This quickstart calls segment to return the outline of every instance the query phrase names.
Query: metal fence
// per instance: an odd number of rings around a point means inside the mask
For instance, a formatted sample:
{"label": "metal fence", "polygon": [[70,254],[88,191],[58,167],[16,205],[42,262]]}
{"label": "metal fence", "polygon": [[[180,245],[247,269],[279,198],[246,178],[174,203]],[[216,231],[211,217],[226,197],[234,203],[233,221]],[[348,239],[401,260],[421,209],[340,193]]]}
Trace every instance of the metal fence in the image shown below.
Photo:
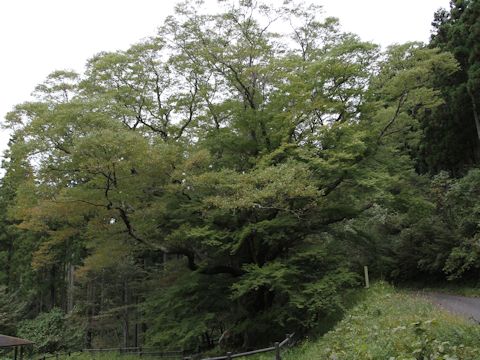
{"label": "metal fence", "polygon": [[281,360],[281,352],[282,348],[289,346],[291,344],[294,334],[287,334],[286,338],[281,342],[276,342],[273,347],[264,348],[246,352],[240,353],[233,353],[229,352],[225,355],[221,356],[200,359],[199,357],[191,356],[184,357],[184,360],[198,360],[196,359],[205,360],[230,360],[236,358],[246,357],[255,355],[263,353],[274,352],[275,354],[275,360]]}

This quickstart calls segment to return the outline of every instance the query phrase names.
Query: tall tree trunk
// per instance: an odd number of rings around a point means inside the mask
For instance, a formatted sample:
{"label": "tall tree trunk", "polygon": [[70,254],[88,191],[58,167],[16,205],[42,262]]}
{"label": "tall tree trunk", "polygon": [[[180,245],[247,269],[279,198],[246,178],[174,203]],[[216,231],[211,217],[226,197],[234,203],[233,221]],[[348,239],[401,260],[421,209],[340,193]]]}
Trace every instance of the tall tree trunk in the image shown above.
{"label": "tall tree trunk", "polygon": [[104,309],[104,296],[105,288],[104,290],[105,282],[105,272],[102,268],[101,274],[100,291],[99,311],[100,314]]}
{"label": "tall tree trunk", "polygon": [[476,100],[474,95],[472,91],[467,86],[468,92],[471,99],[473,112],[476,128],[477,132],[477,136],[480,142],[480,117],[477,106]]}
{"label": "tall tree trunk", "polygon": [[480,162],[480,118],[479,111],[475,97],[472,91],[467,86],[467,90],[469,95],[471,99],[473,115],[474,115],[474,119],[477,132],[477,145],[475,149],[474,150],[474,158],[476,162]]}
{"label": "tall tree trunk", "polygon": [[12,262],[14,249],[13,246],[13,240],[9,237],[8,249],[7,258],[7,262],[5,272],[6,270],[6,279],[7,289],[6,287],[7,293],[8,293],[10,289],[14,289],[14,282],[12,278]]}
{"label": "tall tree trunk", "polygon": [[129,319],[128,298],[128,286],[126,278],[124,278],[123,295],[124,314],[123,325],[123,347],[126,348],[128,347],[129,329]]}
{"label": "tall tree trunk", "polygon": [[140,322],[138,310],[139,299],[138,296],[135,296],[135,326],[134,347],[139,347],[139,345],[141,342],[139,340],[139,336],[141,331],[140,326]]}
{"label": "tall tree trunk", "polygon": [[85,339],[85,344],[86,348],[91,348],[92,346],[92,340],[93,336],[92,332],[93,322],[93,313],[90,308],[91,308],[92,297],[91,294],[92,294],[91,287],[91,282],[88,282],[87,285],[86,289],[87,293],[86,295],[87,303],[87,314],[88,324]]}
{"label": "tall tree trunk", "polygon": [[[43,301],[44,293],[43,289],[41,289],[38,298],[38,314],[40,314],[43,310]],[[42,277],[45,278],[44,274],[42,274]]]}
{"label": "tall tree trunk", "polygon": [[50,298],[51,308],[55,307],[56,303],[56,290],[55,285],[56,273],[56,269],[54,265],[51,269],[50,274]]}
{"label": "tall tree trunk", "polygon": [[65,314],[66,313],[68,312],[68,279],[69,275],[68,273],[69,269],[68,262],[64,262],[62,267],[61,276],[59,283],[62,284],[60,291],[61,306]]}
{"label": "tall tree trunk", "polygon": [[67,273],[68,277],[67,294],[67,313],[69,313],[73,310],[74,300],[74,272],[75,270],[74,265],[70,263],[68,266]]}

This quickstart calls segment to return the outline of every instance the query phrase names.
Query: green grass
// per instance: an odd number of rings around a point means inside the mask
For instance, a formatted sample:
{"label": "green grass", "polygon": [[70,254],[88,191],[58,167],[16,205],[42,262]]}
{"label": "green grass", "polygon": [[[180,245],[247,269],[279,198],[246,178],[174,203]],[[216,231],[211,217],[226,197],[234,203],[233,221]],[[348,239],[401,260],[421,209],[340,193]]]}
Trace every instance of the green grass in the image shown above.
{"label": "green grass", "polygon": [[[480,360],[480,326],[440,310],[421,297],[417,297],[410,292],[399,291],[384,283],[378,283],[366,292],[365,299],[348,311],[344,319],[337,324],[334,328],[319,339],[308,339],[299,345],[283,353],[282,360],[421,360]],[[134,356],[121,356],[112,353],[94,356],[94,360],[106,360],[121,359],[128,360],[139,359]],[[241,360],[273,360],[273,353],[245,358]],[[67,359],[74,360],[92,360],[91,355],[81,354]]]}
{"label": "green grass", "polygon": [[[381,283],[373,286],[368,292],[366,299],[347,313],[346,317],[331,331],[318,340],[308,340],[285,354],[281,359],[288,360],[357,360],[377,359],[382,360],[414,360],[418,359],[433,360],[469,360],[480,359],[480,327],[465,320],[441,311],[422,298],[416,297],[404,292],[394,290],[391,286]],[[272,360],[272,355],[265,355],[247,359],[252,360]]]}
{"label": "green grass", "polygon": [[469,297],[480,297],[480,288],[466,285],[448,284],[444,286],[432,287],[425,287],[420,290],[423,292],[439,292],[453,295],[457,295]]}

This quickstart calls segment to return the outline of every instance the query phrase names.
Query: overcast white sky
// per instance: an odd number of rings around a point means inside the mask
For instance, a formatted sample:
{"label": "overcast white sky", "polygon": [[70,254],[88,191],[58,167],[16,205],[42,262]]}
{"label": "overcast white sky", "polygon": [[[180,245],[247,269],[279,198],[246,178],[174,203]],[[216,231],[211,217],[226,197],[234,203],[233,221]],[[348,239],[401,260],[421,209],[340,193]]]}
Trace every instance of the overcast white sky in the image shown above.
{"label": "overcast white sky", "polygon": [[[98,52],[125,49],[142,38],[154,35],[166,16],[172,13],[176,0],[17,0],[13,1],[0,1],[0,110],[0,120],[16,104],[26,101],[37,84],[43,81],[48,74],[57,69],[73,69],[81,73],[87,59]],[[448,8],[449,0],[310,0],[324,6],[325,15],[338,17],[344,29],[359,34],[363,39],[386,45],[414,40],[428,41],[434,11],[441,7]],[[0,129],[0,155],[7,146],[8,134]],[[214,8],[216,0],[208,0],[207,5]]]}

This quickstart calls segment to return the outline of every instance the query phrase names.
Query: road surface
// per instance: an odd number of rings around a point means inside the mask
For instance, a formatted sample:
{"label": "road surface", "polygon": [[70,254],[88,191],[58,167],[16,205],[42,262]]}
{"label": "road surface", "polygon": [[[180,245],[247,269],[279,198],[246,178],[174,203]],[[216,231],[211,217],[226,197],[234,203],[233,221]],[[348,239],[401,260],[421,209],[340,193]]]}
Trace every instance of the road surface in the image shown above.
{"label": "road surface", "polygon": [[441,293],[425,293],[421,295],[423,295],[433,303],[455,314],[462,316],[475,322],[480,323],[480,298],[473,298],[454,295],[445,294]]}

